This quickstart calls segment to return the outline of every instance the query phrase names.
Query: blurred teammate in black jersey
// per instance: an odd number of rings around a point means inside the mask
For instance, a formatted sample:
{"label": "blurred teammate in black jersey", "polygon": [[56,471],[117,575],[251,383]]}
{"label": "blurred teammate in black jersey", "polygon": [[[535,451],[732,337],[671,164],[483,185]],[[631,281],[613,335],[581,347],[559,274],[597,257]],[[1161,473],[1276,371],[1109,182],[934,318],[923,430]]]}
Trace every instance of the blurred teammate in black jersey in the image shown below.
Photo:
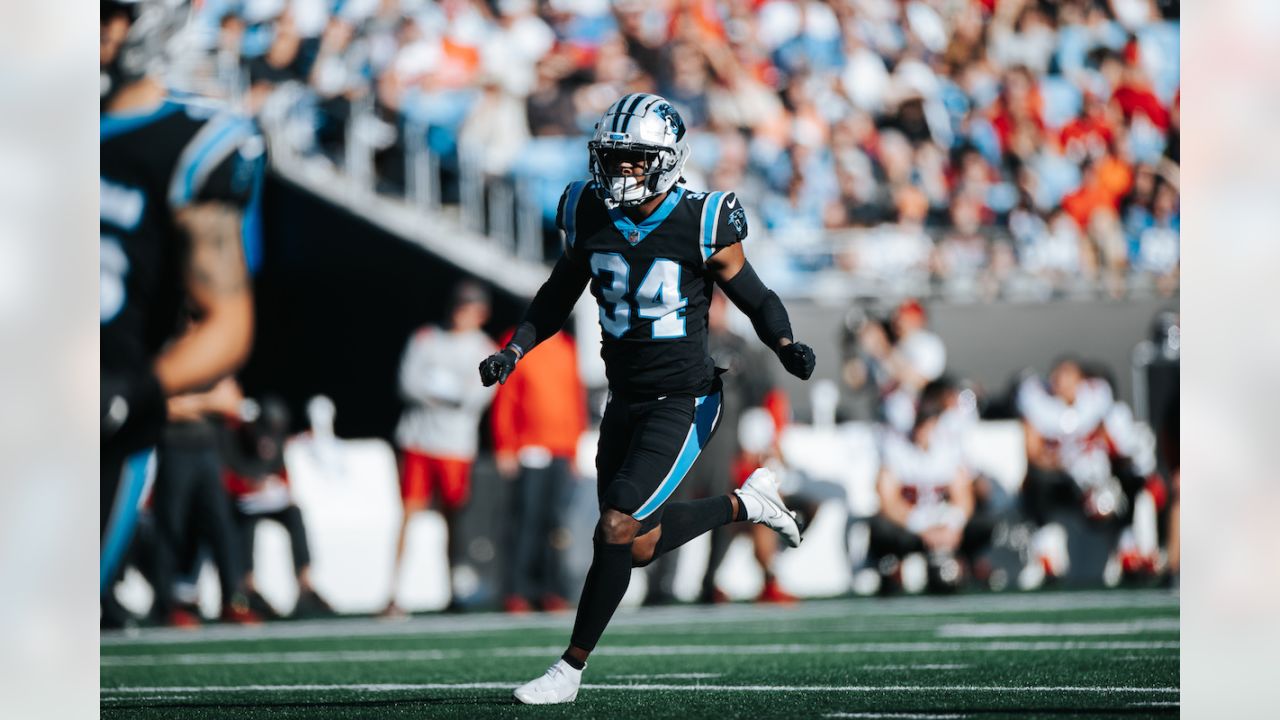
{"label": "blurred teammate in black jersey", "polygon": [[733,494],[687,502],[666,502],[707,442],[720,417],[721,392],[716,369],[708,350],[708,309],[714,282],[752,319],[758,335],[792,374],[807,380],[815,366],[811,348],[794,341],[786,311],[777,296],[763,285],[745,258],[740,243],[747,235],[746,215],[733,192],[690,192],[677,184],[689,152],[683,121],[670,103],[656,95],[640,93],[621,98],[603,116],[589,145],[592,180],[571,183],[561,200],[557,222],[565,234],[565,250],[506,348],[481,363],[480,375],[485,385],[505,381],[523,355],[560,329],[587,284],[598,302],[610,396],[600,429],[597,463],[601,517],[594,536],[594,558],[584,585],[569,648],[544,674],[514,691],[519,701],[536,704],[572,702],[576,697],[586,661],[627,589],[630,571],[722,524],[747,520],[769,525],[794,547],[801,541],[796,516],[784,506],[770,471],[760,468]]}
{"label": "blurred teammate in black jersey", "polygon": [[159,77],[175,37],[187,24],[190,10],[179,0],[102,2],[102,110],[100,126],[101,543],[100,588],[105,594],[126,551],[150,462],[150,450],[165,419],[165,397],[204,388],[236,369],[249,353],[252,328],[252,303],[244,243],[257,233],[255,209],[264,161],[264,144],[249,120],[202,103],[174,101]]}

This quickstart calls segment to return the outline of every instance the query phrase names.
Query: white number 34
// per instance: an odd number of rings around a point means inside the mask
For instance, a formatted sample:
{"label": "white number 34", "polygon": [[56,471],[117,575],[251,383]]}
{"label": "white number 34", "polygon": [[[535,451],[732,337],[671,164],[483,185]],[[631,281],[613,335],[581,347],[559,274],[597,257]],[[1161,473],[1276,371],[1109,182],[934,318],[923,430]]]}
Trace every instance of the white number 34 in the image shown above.
{"label": "white number 34", "polygon": [[632,326],[633,310],[636,317],[652,320],[651,336],[656,339],[680,338],[686,335],[685,319],[679,312],[687,306],[687,299],[681,296],[681,266],[674,261],[662,258],[655,259],[647,271],[633,296],[628,295],[630,266],[622,255],[615,253],[593,253],[589,265],[600,287],[599,314],[602,329],[615,337],[622,337]]}

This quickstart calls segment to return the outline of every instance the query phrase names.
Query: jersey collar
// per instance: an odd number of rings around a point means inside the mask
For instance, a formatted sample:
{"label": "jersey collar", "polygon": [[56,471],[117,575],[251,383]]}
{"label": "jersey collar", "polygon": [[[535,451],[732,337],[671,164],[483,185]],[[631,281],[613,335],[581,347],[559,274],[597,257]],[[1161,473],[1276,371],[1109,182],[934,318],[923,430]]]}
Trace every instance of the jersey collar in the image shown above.
{"label": "jersey collar", "polygon": [[682,198],[685,188],[677,186],[672,190],[654,212],[638,224],[631,220],[619,208],[609,208],[608,213],[615,227],[632,246],[636,245],[642,241],[668,217]]}

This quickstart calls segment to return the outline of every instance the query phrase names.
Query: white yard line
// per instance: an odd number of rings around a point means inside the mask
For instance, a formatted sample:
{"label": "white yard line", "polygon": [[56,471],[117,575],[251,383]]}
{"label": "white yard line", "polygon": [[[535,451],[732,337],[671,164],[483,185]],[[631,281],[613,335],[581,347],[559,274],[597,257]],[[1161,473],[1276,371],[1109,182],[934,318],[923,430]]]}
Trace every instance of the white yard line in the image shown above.
{"label": "white yard line", "polygon": [[936,630],[937,637],[948,638],[1054,637],[1069,637],[1091,635],[1129,635],[1156,632],[1177,632],[1180,626],[1178,618],[1153,618],[1124,621],[1108,622],[1013,623],[952,623],[943,625]]}
{"label": "white yard line", "polygon": [[[1179,641],[995,641],[991,642],[902,642],[821,644],[687,645],[612,646],[601,648],[598,654],[613,656],[689,656],[747,654],[752,655],[900,653],[939,652],[1036,652],[1078,650],[1163,650],[1180,648]],[[296,663],[438,661],[465,658],[554,656],[562,651],[562,646],[536,646],[480,648],[470,650],[310,651],[247,653],[207,653],[128,655],[109,655],[101,657],[101,667],[146,667],[172,665],[292,664]]]}
{"label": "white yard line", "polygon": [[1145,662],[1153,660],[1170,661],[1180,661],[1180,655],[1158,655],[1144,654],[1142,655],[1125,655],[1117,656],[1113,658],[1108,658],[1114,660],[1132,662]]}
{"label": "white yard line", "polygon": [[951,670],[968,669],[971,665],[961,664],[901,664],[891,665],[865,665],[857,668],[861,670],[883,671],[926,670]]}
{"label": "white yard line", "polygon": [[[1007,596],[894,598],[891,602],[869,599],[807,601],[791,608],[763,607],[739,604],[716,607],[684,606],[621,612],[611,623],[611,629],[637,627],[651,631],[659,627],[685,628],[757,620],[777,622],[835,619],[956,615],[981,615],[1099,609],[1177,609],[1178,596],[1162,591],[1126,591],[1118,592],[1040,593]],[[257,627],[214,626],[193,630],[158,628],[127,632],[106,632],[101,639],[102,646],[189,643],[215,640],[238,641],[362,637],[403,637],[419,635],[449,635],[522,629],[567,629],[574,619],[568,614],[525,616],[519,617],[490,613],[471,616],[428,616],[397,622],[358,618],[268,624]]]}
{"label": "white yard line", "polygon": [[879,719],[914,720],[962,720],[970,716],[957,714],[924,714],[914,713],[876,712],[838,712],[823,715],[824,718],[856,718]]}
{"label": "white yard line", "polygon": [[[634,683],[630,684],[586,683],[580,687],[588,690],[723,692],[803,692],[896,693],[973,692],[1031,693],[1058,692],[1096,694],[1154,693],[1159,694],[1177,694],[1181,690],[1176,687],[1095,686],[1054,686],[908,685],[735,685]],[[518,686],[521,681],[499,682],[397,684],[324,684],[201,686],[163,686],[102,688],[101,693],[110,695],[159,694],[232,694],[266,692],[307,692],[350,691],[370,693],[440,690],[508,689]]]}

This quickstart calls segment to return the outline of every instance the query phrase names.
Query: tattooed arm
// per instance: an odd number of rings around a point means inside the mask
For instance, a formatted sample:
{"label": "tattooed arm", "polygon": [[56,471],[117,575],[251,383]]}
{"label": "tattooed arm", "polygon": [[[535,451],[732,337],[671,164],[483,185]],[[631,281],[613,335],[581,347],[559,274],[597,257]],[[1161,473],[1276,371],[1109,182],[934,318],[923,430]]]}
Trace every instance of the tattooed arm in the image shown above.
{"label": "tattooed arm", "polygon": [[188,295],[197,311],[197,317],[185,334],[168,346],[156,360],[155,371],[166,396],[201,388],[235,371],[246,359],[251,345],[253,322],[252,296],[241,240],[241,211],[232,205],[218,202],[205,202],[179,210],[175,220],[185,232],[189,243],[185,282]]}

